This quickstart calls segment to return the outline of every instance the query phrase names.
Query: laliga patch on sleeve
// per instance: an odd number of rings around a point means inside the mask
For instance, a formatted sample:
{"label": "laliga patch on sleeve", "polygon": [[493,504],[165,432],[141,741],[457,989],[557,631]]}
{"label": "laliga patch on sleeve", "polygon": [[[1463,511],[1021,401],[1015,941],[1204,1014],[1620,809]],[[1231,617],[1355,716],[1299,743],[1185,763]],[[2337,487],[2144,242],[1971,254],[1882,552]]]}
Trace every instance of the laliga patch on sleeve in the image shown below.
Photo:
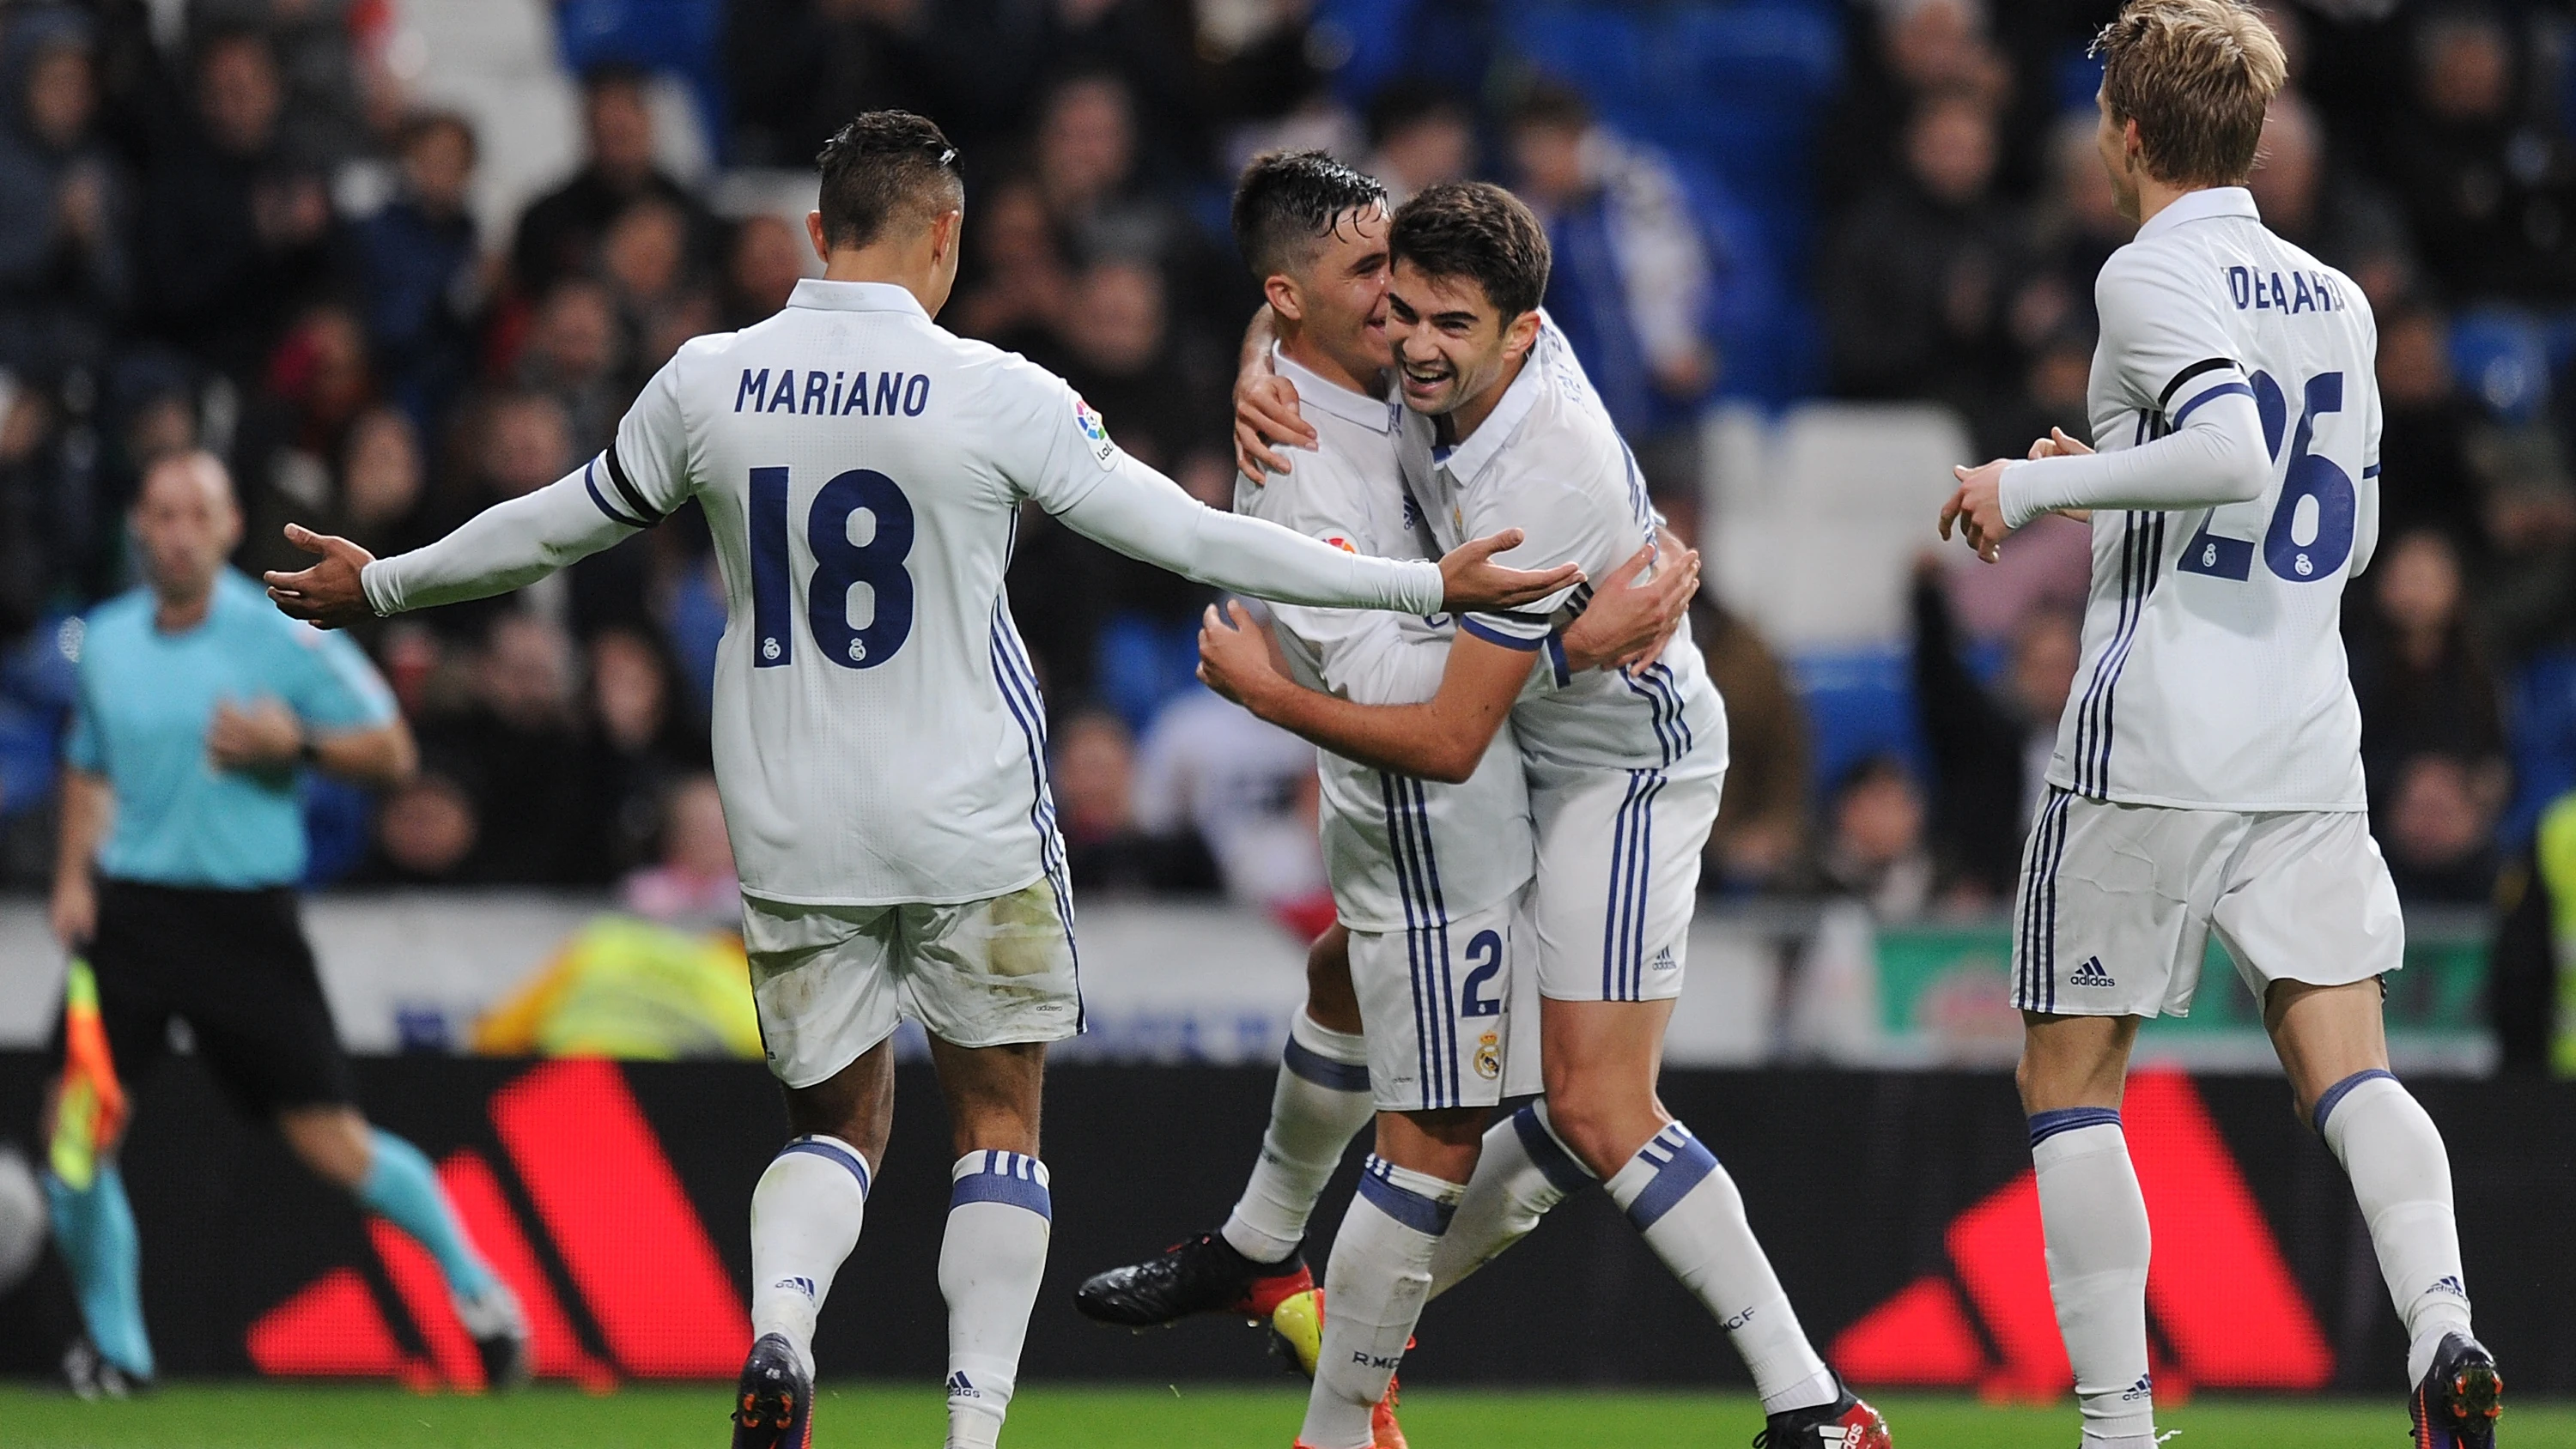
{"label": "laliga patch on sleeve", "polygon": [[1324,533],[1316,536],[1322,541],[1342,551],[1356,555],[1358,551],[1351,540],[1339,533]]}
{"label": "laliga patch on sleeve", "polygon": [[1073,398],[1073,413],[1078,430],[1085,440],[1088,450],[1105,472],[1112,467],[1116,448],[1106,431],[1102,417],[1078,393]]}

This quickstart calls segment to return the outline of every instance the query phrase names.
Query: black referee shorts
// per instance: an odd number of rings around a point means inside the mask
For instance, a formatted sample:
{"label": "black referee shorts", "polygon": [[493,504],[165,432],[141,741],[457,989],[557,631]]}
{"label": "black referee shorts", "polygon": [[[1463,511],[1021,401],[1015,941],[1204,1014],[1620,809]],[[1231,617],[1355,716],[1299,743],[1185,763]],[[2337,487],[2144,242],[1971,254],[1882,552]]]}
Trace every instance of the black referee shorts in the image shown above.
{"label": "black referee shorts", "polygon": [[[107,879],[100,884],[96,935],[88,952],[116,1074],[130,1090],[140,1085],[169,1050],[172,1020],[187,1022],[196,1054],[239,1109],[263,1121],[283,1109],[354,1103],[354,1082],[300,925],[296,896],[287,888],[240,890],[188,888]],[[58,1066],[63,1052],[63,1027],[57,1015],[51,1049]]]}

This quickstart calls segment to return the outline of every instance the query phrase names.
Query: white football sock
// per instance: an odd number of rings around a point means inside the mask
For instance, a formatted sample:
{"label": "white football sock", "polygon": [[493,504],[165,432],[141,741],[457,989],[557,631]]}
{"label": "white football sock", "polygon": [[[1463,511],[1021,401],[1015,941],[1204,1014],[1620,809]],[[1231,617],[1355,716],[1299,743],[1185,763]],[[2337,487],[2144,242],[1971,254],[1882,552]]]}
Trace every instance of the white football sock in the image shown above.
{"label": "white football sock", "polygon": [[1809,1342],[1747,1221],[1738,1189],[1707,1148],[1679,1122],[1668,1123],[1604,1184],[1651,1248],[1720,1321],[1752,1375],[1767,1414],[1831,1402],[1839,1393],[1834,1379]]}
{"label": "white football sock", "polygon": [[949,1310],[949,1449],[993,1449],[1007,1414],[1029,1318],[1043,1275],[1051,1231],[1049,1172],[1036,1158],[1011,1152],[977,1150],[959,1159],[952,1171],[952,1201],[938,1267],[939,1282]]}
{"label": "white football sock", "polygon": [[2466,1295],[2447,1154],[2438,1129],[2413,1096],[2386,1070],[2369,1070],[2348,1077],[2320,1095],[2314,1114],[2320,1134],[2346,1170],[2368,1227],[2393,1303],[2409,1335],[2408,1378],[2410,1385],[2423,1380],[2446,1333],[2471,1333],[2470,1303]]}
{"label": "white football sock", "polygon": [[1431,1295],[1435,1298],[1495,1258],[1534,1229],[1541,1217],[1574,1191],[1596,1180],[1548,1127],[1543,1101],[1526,1105],[1485,1132],[1476,1165],[1448,1230],[1440,1239],[1431,1261]]}
{"label": "white football sock", "polygon": [[1322,1345],[1300,1441],[1317,1449],[1367,1449],[1372,1442],[1371,1415],[1401,1360],[1429,1293],[1431,1257],[1459,1202],[1465,1186],[1391,1164],[1372,1153],[1334,1243],[1326,1277],[1326,1309]]}
{"label": "white football sock", "polygon": [[2147,1449],[2154,1444],[2152,1387],[2148,1365],[2145,1290],[2151,1255],[2151,1235],[2144,1202],[2116,1108],[2066,1108],[2032,1114],[2029,1122],[2053,1303],[2073,1370],[2087,1449]]}
{"label": "white football sock", "polygon": [[1242,1196],[1220,1233],[1243,1256],[1261,1264],[1282,1262],[1299,1246],[1317,1199],[1356,1135],[1374,1116],[1364,1035],[1333,1031],[1317,1023],[1301,1008],[1293,1017],[1261,1151]]}
{"label": "white football sock", "polygon": [[777,1332],[787,1339],[810,1379],[814,1369],[811,1346],[817,1315],[839,1268],[859,1240],[871,1178],[867,1165],[855,1148],[833,1136],[807,1135],[786,1143],[756,1184],[751,1201],[752,1296],[751,1311],[754,1338]]}

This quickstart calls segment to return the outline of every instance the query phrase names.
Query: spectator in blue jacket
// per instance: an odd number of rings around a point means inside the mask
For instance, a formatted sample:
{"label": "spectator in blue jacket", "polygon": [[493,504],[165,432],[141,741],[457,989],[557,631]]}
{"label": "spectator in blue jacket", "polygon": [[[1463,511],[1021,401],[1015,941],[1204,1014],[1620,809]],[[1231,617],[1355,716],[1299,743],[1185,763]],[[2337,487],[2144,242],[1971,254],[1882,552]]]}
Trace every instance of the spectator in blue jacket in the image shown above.
{"label": "spectator in blue jacket", "polygon": [[1522,194],[1547,226],[1555,258],[1544,300],[1639,459],[1653,490],[1697,490],[1696,427],[1698,411],[1716,383],[1720,364],[1713,333],[1719,286],[1716,251],[1699,221],[1680,177],[1666,160],[1633,145],[1597,123],[1583,97],[1558,83],[1534,84],[1511,115],[1511,148]]}
{"label": "spectator in blue jacket", "polygon": [[477,229],[465,206],[479,151],[475,133],[462,115],[432,111],[407,121],[401,136],[402,189],[398,197],[354,228],[366,328],[387,390],[421,428],[441,414],[473,365],[474,320],[482,300],[482,271]]}

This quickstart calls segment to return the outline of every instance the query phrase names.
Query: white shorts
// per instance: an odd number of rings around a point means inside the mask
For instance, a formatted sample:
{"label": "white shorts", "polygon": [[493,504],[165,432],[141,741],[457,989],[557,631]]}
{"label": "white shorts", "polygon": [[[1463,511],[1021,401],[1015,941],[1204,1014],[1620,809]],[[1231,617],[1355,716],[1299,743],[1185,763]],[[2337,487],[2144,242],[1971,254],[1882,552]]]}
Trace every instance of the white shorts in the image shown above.
{"label": "white shorts", "polygon": [[1716,817],[1724,770],[1678,779],[1658,770],[1572,769],[1532,762],[1528,767],[1529,795],[1536,838],[1536,868],[1528,917],[1536,941],[1538,989],[1546,998],[1582,1001],[1644,1001],[1676,998],[1682,989],[1688,933],[1694,913],[1703,850]]}
{"label": "white shorts", "polygon": [[1542,1091],[1536,982],[1529,931],[1520,916],[1526,890],[1492,906],[1448,920],[1394,932],[1349,932],[1350,969],[1368,1047],[1368,1074],[1376,1109],[1403,1112],[1496,1105],[1505,1098]]}
{"label": "white shorts", "polygon": [[792,905],[744,897],[744,935],[757,1014],[771,1071],[786,1085],[797,1089],[824,1081],[888,1038],[903,1018],[919,1021],[936,1038],[964,1048],[1059,1040],[1081,1031],[1082,1012],[1073,939],[1051,884],[1043,879],[1013,894],[970,903],[867,906]]}
{"label": "white shorts", "polygon": [[2277,979],[2326,986],[2369,980],[2403,965],[2403,922],[2393,883],[2362,812],[2236,812],[2117,804],[2053,789],[2037,816],[2026,850],[2015,916],[2014,1004],[2023,1010],[2060,1015],[2187,1015],[2213,929],[2258,1002]]}

